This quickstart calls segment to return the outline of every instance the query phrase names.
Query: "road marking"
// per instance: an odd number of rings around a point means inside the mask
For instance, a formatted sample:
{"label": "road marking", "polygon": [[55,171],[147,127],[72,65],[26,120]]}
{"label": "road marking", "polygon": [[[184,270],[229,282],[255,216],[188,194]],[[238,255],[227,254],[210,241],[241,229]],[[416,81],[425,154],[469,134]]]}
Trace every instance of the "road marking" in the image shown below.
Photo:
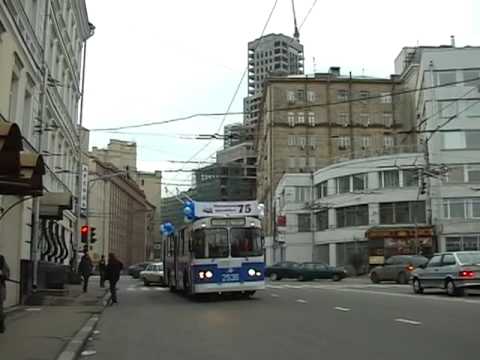
{"label": "road marking", "polygon": [[306,300],[300,299],[297,299],[296,302],[301,303],[305,303],[303,304],[308,303]]}
{"label": "road marking", "polygon": [[347,312],[351,310],[350,308],[338,307],[334,307],[334,309],[340,311]]}
{"label": "road marking", "polygon": [[28,308],[24,310],[32,312],[38,311],[40,311],[43,309],[41,308]]}
{"label": "road marking", "polygon": [[397,322],[404,323],[406,324],[413,325],[421,325],[422,323],[417,321],[406,319],[398,318],[394,320]]}
{"label": "road marking", "polygon": [[283,286],[268,285],[267,286],[268,288],[277,289],[283,289]]}
{"label": "road marking", "polygon": [[279,297],[279,295],[277,294],[272,293],[271,295],[270,293],[271,297]]}

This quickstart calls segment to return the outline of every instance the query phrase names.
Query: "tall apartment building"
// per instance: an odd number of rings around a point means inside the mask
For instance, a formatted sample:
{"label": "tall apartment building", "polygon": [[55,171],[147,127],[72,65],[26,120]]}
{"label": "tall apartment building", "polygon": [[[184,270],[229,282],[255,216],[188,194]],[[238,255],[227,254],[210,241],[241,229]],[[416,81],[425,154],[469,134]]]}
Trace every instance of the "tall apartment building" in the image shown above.
{"label": "tall apartment building", "polygon": [[[432,168],[447,170],[444,176],[429,178],[429,199],[427,209],[431,215],[429,220],[435,227],[440,250],[480,250],[480,192],[480,116],[480,47],[456,47],[453,37],[451,45],[435,47],[404,47],[395,61],[395,68],[407,88],[419,91],[413,92],[411,96],[418,120],[417,127],[426,133],[421,133],[421,139],[424,143],[428,138],[428,156]],[[431,90],[421,91],[420,88],[434,86]]]}
{"label": "tall apartment building", "polygon": [[273,225],[272,221],[273,195],[278,182],[284,173],[311,173],[328,165],[347,160],[411,151],[416,146],[415,133],[407,133],[414,128],[415,118],[410,96],[404,95],[391,96],[405,88],[396,75],[388,79],[363,76],[342,75],[339,68],[332,67],[328,73],[319,73],[307,76],[272,77],[267,80],[263,97],[255,147],[257,152],[257,199],[266,204],[267,234],[271,232]]}
{"label": "tall apartment building", "polygon": [[245,141],[246,137],[246,130],[245,126],[241,123],[235,123],[229,124],[224,126],[224,149],[234,146],[241,143]]}
{"label": "tall apartment building", "polygon": [[[23,135],[24,150],[42,154],[45,159],[45,174],[43,180],[44,193],[40,208],[40,232],[39,251],[42,265],[60,267],[70,262],[75,256],[76,250],[72,244],[77,219],[72,208],[72,195],[78,193],[75,173],[81,158],[78,149],[79,130],[77,124],[79,102],[81,95],[82,56],[86,41],[93,33],[94,26],[89,23],[85,1],[35,0],[12,1],[7,0],[0,2],[0,113],[7,122],[18,124]],[[26,264],[31,257],[32,223],[32,201],[26,201],[13,209],[0,223],[0,250],[12,268],[12,278],[19,279],[28,275],[21,271],[21,264]],[[18,285],[9,282],[7,306],[20,301]],[[4,208],[20,199],[14,196],[2,196],[0,207]],[[38,287],[42,288],[47,285],[41,281],[44,277],[40,273]],[[48,80],[46,90],[42,85],[47,74]],[[45,105],[42,109],[41,97],[45,94]],[[45,60],[46,72],[41,71]]]}

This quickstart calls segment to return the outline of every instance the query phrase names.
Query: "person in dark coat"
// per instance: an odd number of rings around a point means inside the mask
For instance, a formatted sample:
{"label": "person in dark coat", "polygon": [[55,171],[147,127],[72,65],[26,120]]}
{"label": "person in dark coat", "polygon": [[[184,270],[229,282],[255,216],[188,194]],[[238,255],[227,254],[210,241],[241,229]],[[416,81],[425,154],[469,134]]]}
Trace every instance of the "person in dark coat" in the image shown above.
{"label": "person in dark coat", "polygon": [[9,279],[10,275],[10,270],[7,263],[5,259],[1,254],[0,257],[0,333],[4,333],[5,331],[5,317],[3,308],[3,304],[6,299],[6,280]]}
{"label": "person in dark coat", "polygon": [[102,255],[99,263],[98,266],[100,278],[100,287],[103,288],[105,287],[105,283],[106,267],[106,263],[104,255]]}
{"label": "person in dark coat", "polygon": [[109,253],[108,258],[108,263],[106,267],[106,278],[109,282],[110,286],[111,298],[111,303],[117,303],[116,285],[120,277],[120,274],[123,268],[123,264],[119,261],[113,253]]}
{"label": "person in dark coat", "polygon": [[87,292],[88,288],[88,282],[90,275],[91,277],[93,267],[91,259],[88,253],[86,252],[83,256],[80,262],[78,269],[79,274],[82,276],[83,280],[83,293]]}

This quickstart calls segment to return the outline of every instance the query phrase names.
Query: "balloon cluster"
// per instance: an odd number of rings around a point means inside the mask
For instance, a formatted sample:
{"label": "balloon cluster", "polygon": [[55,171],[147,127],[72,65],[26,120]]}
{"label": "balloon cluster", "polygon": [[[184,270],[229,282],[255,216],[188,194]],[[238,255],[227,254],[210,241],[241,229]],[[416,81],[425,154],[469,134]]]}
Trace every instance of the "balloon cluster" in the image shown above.
{"label": "balloon cluster", "polygon": [[161,231],[162,235],[167,236],[173,235],[175,232],[175,228],[173,224],[169,222],[167,222],[160,225],[160,233]]}
{"label": "balloon cluster", "polygon": [[184,203],[183,213],[184,213],[186,221],[190,222],[194,220],[195,218],[195,205],[193,202],[189,201],[188,201]]}

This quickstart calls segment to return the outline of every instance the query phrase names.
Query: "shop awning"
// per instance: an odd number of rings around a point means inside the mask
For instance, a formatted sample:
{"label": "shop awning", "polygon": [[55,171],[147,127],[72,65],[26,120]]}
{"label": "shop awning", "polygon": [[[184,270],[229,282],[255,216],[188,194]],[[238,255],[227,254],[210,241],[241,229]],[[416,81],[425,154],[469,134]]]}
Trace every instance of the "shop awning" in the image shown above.
{"label": "shop awning", "polygon": [[22,142],[22,136],[18,125],[0,120],[0,195],[13,195],[22,196],[29,195],[38,196],[43,194],[43,176],[45,173],[45,168],[42,156],[35,153],[22,151],[23,147]]}
{"label": "shop awning", "polygon": [[40,199],[40,217],[44,218],[53,219],[63,219],[63,210],[71,210],[73,206],[73,197],[71,193],[67,192],[46,192]]}

